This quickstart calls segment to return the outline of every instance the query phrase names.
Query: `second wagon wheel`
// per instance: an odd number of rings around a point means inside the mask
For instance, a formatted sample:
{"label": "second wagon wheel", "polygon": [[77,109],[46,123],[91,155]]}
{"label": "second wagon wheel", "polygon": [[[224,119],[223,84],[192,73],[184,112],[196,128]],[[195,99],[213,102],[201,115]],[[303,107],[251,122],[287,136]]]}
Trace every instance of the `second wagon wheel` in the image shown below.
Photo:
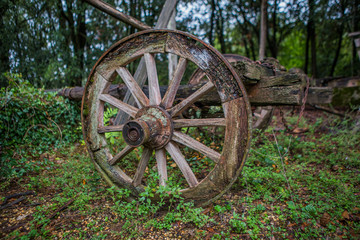
{"label": "second wagon wheel", "polygon": [[[82,119],[84,138],[91,156],[95,164],[106,180],[112,184],[129,189],[134,196],[138,196],[145,188],[152,173],[158,176],[158,186],[165,186],[168,182],[170,175],[181,178],[183,188],[180,191],[183,198],[193,200],[197,203],[205,203],[223,194],[239,176],[249,151],[251,135],[251,111],[249,102],[243,85],[231,66],[217,50],[191,35],[180,31],[162,30],[147,30],[129,36],[121,40],[111,47],[98,61],[93,68],[86,84],[82,105]],[[218,95],[224,111],[224,118],[208,119],[183,119],[178,116],[199,99],[211,91]],[[180,100],[175,100],[177,92],[187,64],[194,64],[205,72],[210,81],[188,96]],[[170,53],[180,56],[176,70],[164,96],[161,96],[157,72],[161,70],[157,66],[155,54]],[[222,126],[226,128],[221,152],[199,141],[199,138],[190,136],[184,129],[200,126]],[[141,57],[145,58],[148,80],[148,95],[141,89],[130,72],[128,67]],[[109,94],[111,84],[120,78],[131,92],[136,101],[136,106],[131,106]],[[212,163],[203,168],[212,168],[204,171],[206,174],[195,172],[187,156],[183,155],[184,149],[190,149],[206,157]],[[112,120],[107,117],[115,108],[130,114],[131,119],[123,125],[106,125]],[[121,149],[114,148],[108,141],[109,134],[122,132],[122,136],[117,135],[112,139],[111,143],[122,142]]]}

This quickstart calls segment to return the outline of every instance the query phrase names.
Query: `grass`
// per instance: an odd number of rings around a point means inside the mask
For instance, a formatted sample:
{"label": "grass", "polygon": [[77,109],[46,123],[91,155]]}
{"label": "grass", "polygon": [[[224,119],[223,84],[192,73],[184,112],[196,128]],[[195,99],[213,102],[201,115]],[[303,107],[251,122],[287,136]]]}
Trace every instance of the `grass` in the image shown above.
{"label": "grass", "polygon": [[[166,188],[157,188],[157,175],[154,171],[149,173],[148,187],[140,198],[129,202],[125,200],[129,193],[126,189],[109,188],[101,178],[86,153],[85,147],[80,144],[44,154],[38,160],[40,171],[31,173],[18,178],[5,179],[1,184],[1,197],[15,193],[32,191],[36,193],[13,207],[0,210],[0,237],[7,239],[59,238],[72,239],[149,239],[153,237],[164,239],[173,238],[196,239],[202,238],[211,239],[313,239],[317,238],[342,239],[360,239],[360,133],[352,131],[354,122],[346,120],[318,118],[314,121],[306,120],[301,122],[301,128],[308,128],[308,132],[299,135],[289,134],[272,126],[264,132],[254,132],[252,149],[241,176],[228,193],[212,204],[201,208],[185,202],[178,193],[179,185],[171,181]],[[173,193],[170,205],[162,201],[156,203],[149,198],[156,192],[164,196],[170,191]],[[66,209],[57,211],[72,200]],[[200,168],[205,165],[192,165]]]}

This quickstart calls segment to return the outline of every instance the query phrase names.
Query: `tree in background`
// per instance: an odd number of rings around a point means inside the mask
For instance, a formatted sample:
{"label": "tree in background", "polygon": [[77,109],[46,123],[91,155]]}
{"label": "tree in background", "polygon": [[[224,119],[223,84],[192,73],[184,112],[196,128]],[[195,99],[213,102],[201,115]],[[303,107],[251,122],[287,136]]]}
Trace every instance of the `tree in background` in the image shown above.
{"label": "tree in background", "polygon": [[[79,85],[83,84],[93,65],[106,49],[122,38],[138,30],[112,18],[80,0],[2,0],[0,4],[1,21],[0,23],[1,43],[0,56],[1,60],[0,67],[1,73],[8,71],[20,73],[33,84],[38,87],[52,88]],[[265,55],[277,58],[287,67],[300,67],[313,76],[318,77],[359,74],[360,64],[352,40],[347,37],[347,33],[360,30],[359,0],[336,0],[332,1],[322,0],[267,0],[267,33]],[[236,53],[257,60],[260,43],[260,14],[261,0],[181,0],[178,5],[177,14],[177,23],[178,29],[192,33],[213,45],[223,53]],[[151,26],[156,22],[165,0],[107,0],[106,2],[121,9],[124,13],[131,15]],[[7,81],[0,77],[0,83],[3,87]]]}

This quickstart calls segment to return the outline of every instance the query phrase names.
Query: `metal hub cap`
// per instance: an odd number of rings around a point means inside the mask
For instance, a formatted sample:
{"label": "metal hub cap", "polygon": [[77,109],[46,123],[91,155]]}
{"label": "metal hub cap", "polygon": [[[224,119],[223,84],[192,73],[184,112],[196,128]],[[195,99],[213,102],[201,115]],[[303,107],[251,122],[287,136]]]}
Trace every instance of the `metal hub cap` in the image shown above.
{"label": "metal hub cap", "polygon": [[129,121],[124,125],[123,132],[123,137],[125,141],[128,145],[133,147],[137,147],[141,145],[145,145],[154,149],[158,149],[163,147],[170,141],[173,131],[173,125],[170,117],[168,113],[163,109],[159,107],[153,106],[141,108],[136,115],[136,119]]}

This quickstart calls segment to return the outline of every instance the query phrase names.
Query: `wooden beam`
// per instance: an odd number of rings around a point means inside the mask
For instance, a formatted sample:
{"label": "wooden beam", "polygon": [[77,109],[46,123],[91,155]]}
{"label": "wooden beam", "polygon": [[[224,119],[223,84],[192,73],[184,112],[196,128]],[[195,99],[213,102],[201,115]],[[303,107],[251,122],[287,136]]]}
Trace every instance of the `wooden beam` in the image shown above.
{"label": "wooden beam", "polygon": [[140,21],[131,16],[125,14],[119,11],[112,6],[107,3],[100,0],[84,0],[88,3],[98,9],[121,21],[130,25],[140,30],[141,30],[151,29],[151,27]]}

